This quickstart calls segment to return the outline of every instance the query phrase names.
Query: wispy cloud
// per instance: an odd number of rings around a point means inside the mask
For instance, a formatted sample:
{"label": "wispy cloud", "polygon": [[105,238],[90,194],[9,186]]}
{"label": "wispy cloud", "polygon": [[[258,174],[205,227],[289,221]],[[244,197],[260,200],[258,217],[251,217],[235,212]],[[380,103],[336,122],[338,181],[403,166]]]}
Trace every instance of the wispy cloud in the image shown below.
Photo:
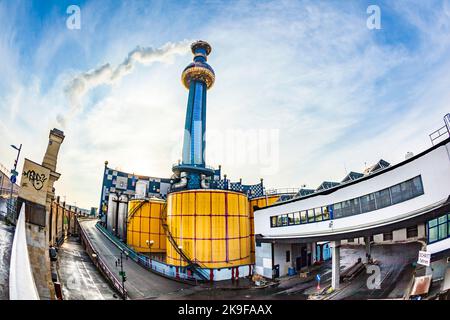
{"label": "wispy cloud", "polygon": [[159,48],[147,47],[143,48],[139,46],[129,52],[124,61],[116,67],[112,67],[109,62],[95,69],[81,74],[72,79],[65,91],[69,101],[70,107],[69,113],[66,117],[60,114],[56,117],[59,124],[65,127],[67,121],[78,112],[82,112],[82,98],[92,89],[100,85],[108,85],[116,83],[124,77],[132,72],[136,64],[148,65],[155,62],[172,62],[175,55],[182,55],[189,52],[190,41],[186,40],[178,43],[173,43],[169,42]]}
{"label": "wispy cloud", "polygon": [[[91,2],[82,7],[83,23],[79,33],[70,33],[61,26],[47,24],[41,39],[34,39],[38,53],[33,62],[21,67],[23,52],[32,58],[33,47],[16,47],[15,43],[25,43],[24,35],[17,32],[17,15],[22,22],[27,10],[5,11],[0,2],[0,15],[4,31],[0,36],[0,71],[10,78],[0,80],[0,111],[10,117],[0,117],[0,134],[6,141],[0,146],[1,162],[6,162],[13,153],[7,149],[10,143],[25,142],[24,155],[38,161],[42,158],[49,129],[57,125],[56,115],[74,111],[71,124],[65,127],[66,136],[57,166],[62,175],[56,187],[58,193],[85,206],[96,205],[99,199],[102,165],[105,160],[127,171],[157,176],[169,176],[171,163],[180,157],[187,93],[179,81],[181,72],[191,59],[185,42],[171,53],[172,63],[145,64],[166,57],[162,44],[170,42],[173,46],[181,39],[204,39],[211,43],[213,50],[208,60],[217,74],[216,84],[208,93],[206,161],[211,165],[221,164],[230,177],[252,183],[263,177],[269,187],[286,187],[304,184],[315,187],[323,180],[341,180],[346,170],[362,170],[365,162],[369,164],[381,158],[394,162],[402,160],[407,151],[418,152],[429,146],[428,133],[441,124],[442,115],[448,111],[450,75],[449,1],[435,1],[433,6],[423,2],[381,2],[382,30],[366,29],[366,7],[360,3],[307,1],[208,3],[206,12],[198,11],[198,4],[180,6],[175,3],[162,2],[155,7],[135,4],[116,8]],[[269,174],[261,169],[267,166],[263,158],[257,163],[235,163],[232,157],[216,157],[223,138],[220,134],[240,129],[250,148],[251,142],[245,134],[253,130],[279,130],[279,171]],[[129,50],[137,45],[154,47],[147,61],[146,49]],[[60,40],[50,48],[52,35]],[[72,99],[73,110],[67,103],[67,92]],[[106,90],[101,84],[115,84]],[[227,147],[221,149],[226,156]]]}

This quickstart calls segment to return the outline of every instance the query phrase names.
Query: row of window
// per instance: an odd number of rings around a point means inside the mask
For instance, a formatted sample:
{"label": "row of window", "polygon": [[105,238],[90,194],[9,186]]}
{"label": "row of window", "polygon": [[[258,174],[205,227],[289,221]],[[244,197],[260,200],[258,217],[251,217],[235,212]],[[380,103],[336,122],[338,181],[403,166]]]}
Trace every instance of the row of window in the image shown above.
{"label": "row of window", "polygon": [[450,214],[446,214],[442,216],[431,220],[427,222],[428,234],[428,243],[432,243],[450,237]]}
{"label": "row of window", "polygon": [[297,225],[307,223],[318,222],[331,219],[335,219],[350,216],[368,212],[383,208],[420,196],[424,193],[421,176],[416,177],[408,180],[385,189],[359,197],[330,205],[312,209],[275,216],[271,216],[271,227],[282,227],[292,225]]}

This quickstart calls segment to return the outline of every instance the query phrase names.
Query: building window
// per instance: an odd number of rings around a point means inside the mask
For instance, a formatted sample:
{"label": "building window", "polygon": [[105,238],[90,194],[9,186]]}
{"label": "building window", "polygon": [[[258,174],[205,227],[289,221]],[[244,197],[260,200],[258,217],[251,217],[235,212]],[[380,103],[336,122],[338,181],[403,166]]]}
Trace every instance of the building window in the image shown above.
{"label": "building window", "polygon": [[271,219],[271,227],[276,227],[277,225],[277,218],[276,216],[272,216]]}
{"label": "building window", "polygon": [[393,239],[393,232],[391,231],[392,232],[383,233],[383,241],[392,241]]}
{"label": "building window", "polygon": [[392,200],[392,204],[396,204],[402,202],[402,194],[401,185],[399,184],[390,188]]}
{"label": "building window", "polygon": [[290,262],[290,251],[288,251],[290,250],[286,251],[286,262]]}
{"label": "building window", "polygon": [[287,226],[288,224],[288,217],[285,213],[285,215],[282,215],[282,226]]}
{"label": "building window", "polygon": [[376,210],[375,194],[373,193],[360,197],[361,207],[362,214],[363,213],[371,211]]}
{"label": "building window", "polygon": [[299,223],[300,225],[300,212],[295,212],[294,215],[294,224],[298,225]]}
{"label": "building window", "polygon": [[349,243],[354,243],[354,238],[351,238],[347,240]]}
{"label": "building window", "polygon": [[302,225],[303,223],[307,223],[307,212],[305,211],[302,211],[300,212],[301,220]]}
{"label": "building window", "polygon": [[407,231],[407,238],[414,238],[418,237],[418,228],[416,224],[415,226],[409,227],[408,227],[406,231]]}
{"label": "building window", "polygon": [[337,203],[333,205],[333,212],[334,218],[338,218],[342,217],[342,212],[341,207],[342,209],[342,203]]}
{"label": "building window", "polygon": [[[276,227],[317,222],[351,216],[372,211],[405,201],[424,194],[423,186],[421,176],[418,176],[414,178],[401,183],[379,191],[356,198],[350,199],[345,201],[322,207],[271,217],[271,227]],[[450,236],[450,226],[446,222],[446,227],[442,226],[436,232],[437,238]],[[429,230],[432,240],[435,233],[430,226]]]}
{"label": "building window", "polygon": [[323,220],[322,212],[322,208],[319,207],[314,209],[315,219],[316,222],[319,222]]}
{"label": "building window", "polygon": [[293,213],[289,213],[288,216],[288,223],[289,225],[293,225],[294,223],[294,215]]}
{"label": "building window", "polygon": [[308,210],[307,211],[308,219],[308,223],[311,223],[315,221],[314,212],[314,210],[312,209]]}
{"label": "building window", "polygon": [[391,200],[389,188],[386,188],[386,189],[376,192],[375,193],[375,197],[376,201],[377,209],[380,209],[391,205]]}
{"label": "building window", "polygon": [[449,237],[450,221],[449,223],[450,218],[450,214],[447,214],[440,217],[431,220],[427,222],[428,238],[428,243],[432,243]]}
{"label": "building window", "polygon": [[330,215],[329,206],[324,206],[326,207],[322,207],[323,216],[323,220],[328,220],[330,219]]}
{"label": "building window", "polygon": [[277,227],[279,227],[283,226],[283,219],[281,215],[279,217],[278,215],[277,222]]}

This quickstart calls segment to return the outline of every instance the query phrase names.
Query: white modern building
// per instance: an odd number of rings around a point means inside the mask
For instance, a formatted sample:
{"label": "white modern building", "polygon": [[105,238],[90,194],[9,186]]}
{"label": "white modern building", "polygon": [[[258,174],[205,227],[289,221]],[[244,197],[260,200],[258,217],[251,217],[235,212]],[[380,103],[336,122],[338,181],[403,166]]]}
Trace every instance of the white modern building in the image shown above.
{"label": "white modern building", "polygon": [[315,190],[300,190],[297,196],[290,200],[276,203],[268,207],[255,211],[256,256],[255,272],[271,279],[288,274],[289,267],[298,270],[319,260],[327,259],[331,250],[333,278],[332,284],[335,288],[339,286],[339,258],[339,246],[344,243],[365,243],[370,255],[370,242],[401,242],[415,240],[422,240],[425,249],[432,254],[432,261],[444,266],[442,273],[449,268],[450,244],[450,139],[446,128],[446,139],[417,155],[409,154],[403,162],[392,165],[383,160],[361,173],[352,172],[340,182],[325,182]]}

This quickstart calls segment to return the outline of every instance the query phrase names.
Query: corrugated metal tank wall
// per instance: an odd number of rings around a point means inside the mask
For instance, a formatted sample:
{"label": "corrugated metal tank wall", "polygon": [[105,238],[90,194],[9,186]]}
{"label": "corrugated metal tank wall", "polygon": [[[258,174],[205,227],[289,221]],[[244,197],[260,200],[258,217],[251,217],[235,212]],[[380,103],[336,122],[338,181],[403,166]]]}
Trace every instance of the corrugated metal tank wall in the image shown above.
{"label": "corrugated metal tank wall", "polygon": [[[149,200],[131,200],[129,203],[129,213],[127,227],[127,244],[137,251],[144,253],[164,253],[166,250],[166,238],[164,230],[161,223],[161,214],[165,201],[156,199]],[[145,241],[154,241],[150,248]],[[133,213],[134,209],[141,204],[143,205]]]}
{"label": "corrugated metal tank wall", "polygon": [[114,202],[117,200],[117,196],[113,194],[112,193],[109,197],[108,203],[107,220],[107,230],[111,231],[112,232],[115,227],[116,223],[116,212],[117,202]]}
{"label": "corrugated metal tank wall", "polygon": [[254,207],[256,206],[260,208],[262,208],[271,205],[276,202],[279,198],[279,195],[271,195],[273,196],[262,197],[253,199],[249,201],[250,224],[251,229],[250,233],[251,255],[251,261],[253,265],[255,262],[255,242],[254,221]]}
{"label": "corrugated metal tank wall", "polygon": [[[250,223],[248,198],[244,194],[231,191],[219,190],[189,190],[169,194],[167,208],[167,222],[170,232],[177,243],[192,261],[196,261],[202,266],[208,268],[221,268],[251,264],[250,249]],[[180,258],[173,246],[168,241],[167,246],[167,263],[174,265],[186,266],[186,262]]]}
{"label": "corrugated metal tank wall", "polygon": [[120,238],[125,240],[126,234],[126,228],[128,212],[128,202],[125,202],[127,199],[124,195],[120,197],[121,202],[119,203],[118,218],[118,233]]}

